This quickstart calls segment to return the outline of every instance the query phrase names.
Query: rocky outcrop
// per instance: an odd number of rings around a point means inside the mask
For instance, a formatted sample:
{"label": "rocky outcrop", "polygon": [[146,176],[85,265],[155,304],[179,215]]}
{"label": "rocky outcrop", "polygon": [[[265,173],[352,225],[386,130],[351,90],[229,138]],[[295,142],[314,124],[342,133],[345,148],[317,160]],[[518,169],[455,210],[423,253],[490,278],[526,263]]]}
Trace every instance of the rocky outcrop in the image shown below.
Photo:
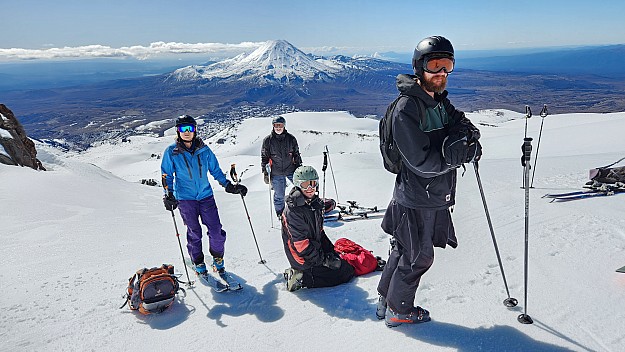
{"label": "rocky outcrop", "polygon": [[0,163],[10,165],[15,165],[31,167],[36,170],[45,170],[41,162],[36,157],[37,152],[33,141],[29,139],[21,123],[17,120],[12,111],[8,109],[5,105],[0,104]]}

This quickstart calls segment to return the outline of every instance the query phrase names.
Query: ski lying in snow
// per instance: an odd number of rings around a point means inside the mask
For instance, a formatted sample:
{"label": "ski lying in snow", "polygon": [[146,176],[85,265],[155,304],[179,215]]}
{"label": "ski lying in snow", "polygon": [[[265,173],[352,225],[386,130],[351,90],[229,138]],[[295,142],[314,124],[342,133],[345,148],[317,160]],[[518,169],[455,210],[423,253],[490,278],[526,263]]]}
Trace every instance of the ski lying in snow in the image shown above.
{"label": "ski lying in snow", "polygon": [[229,286],[213,276],[209,273],[200,274],[195,271],[194,264],[187,258],[185,258],[185,263],[189,268],[194,271],[202,284],[211,288],[216,292],[224,292],[230,290]]}
{"label": "ski lying in snow", "polygon": [[234,291],[243,289],[242,285],[232,276],[232,275],[224,270],[220,272],[218,271],[219,277],[227,283],[228,290]]}
{"label": "ski lying in snow", "polygon": [[609,184],[593,183],[594,184],[583,186],[589,190],[564,193],[554,194],[545,194],[542,198],[551,198],[551,202],[563,202],[581,199],[605,196],[610,196],[616,194],[625,192],[625,187],[622,187],[622,184],[618,184],[614,185]]}
{"label": "ski lying in snow", "polygon": [[353,214],[356,212],[377,212],[378,210],[377,206],[369,207],[362,206],[360,205],[355,201],[349,201],[348,199],[347,203],[349,204],[337,204],[337,206],[340,210],[340,212],[347,214]]}
{"label": "ski lying in snow", "polygon": [[377,211],[363,211],[361,212],[356,212],[349,214],[347,214],[340,212],[333,214],[329,214],[324,217],[324,222],[341,221],[346,222],[358,220],[368,219],[372,219],[371,214],[377,213]]}
{"label": "ski lying in snow", "polygon": [[625,191],[615,192],[602,192],[596,191],[598,192],[588,192],[576,195],[565,196],[555,197],[551,197],[551,202],[564,202],[583,199],[590,198],[609,196],[611,196],[617,194],[622,193]]}
{"label": "ski lying in snow", "polygon": [[616,272],[623,273],[625,273],[625,266],[622,267],[616,270]]}

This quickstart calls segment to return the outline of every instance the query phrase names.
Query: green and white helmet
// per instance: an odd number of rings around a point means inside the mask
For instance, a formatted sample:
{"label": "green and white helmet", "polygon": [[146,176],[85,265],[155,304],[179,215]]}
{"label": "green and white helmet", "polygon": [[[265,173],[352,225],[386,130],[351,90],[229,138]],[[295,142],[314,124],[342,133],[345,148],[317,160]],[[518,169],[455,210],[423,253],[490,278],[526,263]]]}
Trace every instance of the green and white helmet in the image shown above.
{"label": "green and white helmet", "polygon": [[301,189],[301,183],[308,181],[318,181],[319,177],[317,171],[311,166],[300,166],[294,171],[293,178],[293,182],[295,186]]}

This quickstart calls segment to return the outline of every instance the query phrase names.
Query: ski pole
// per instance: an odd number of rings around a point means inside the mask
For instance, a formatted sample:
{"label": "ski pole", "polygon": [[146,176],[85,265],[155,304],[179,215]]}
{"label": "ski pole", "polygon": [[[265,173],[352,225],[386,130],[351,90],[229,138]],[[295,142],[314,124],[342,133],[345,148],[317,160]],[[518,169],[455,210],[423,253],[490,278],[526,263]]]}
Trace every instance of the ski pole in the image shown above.
{"label": "ski pole", "polygon": [[323,172],[323,193],[322,198],[323,196],[324,206],[323,213],[325,213],[325,202],[326,200],[325,196],[326,182],[325,180],[326,172],[328,164],[328,156],[326,151],[323,151],[323,157],[324,155],[323,162],[322,170]]}
{"label": "ski pole", "polygon": [[328,160],[332,176],[335,190],[336,196],[336,202],[337,204],[340,203],[338,194],[338,190],[336,184],[336,182],[334,174],[333,169],[329,155],[329,151],[327,145],[325,147],[326,153],[327,151]]}
{"label": "ski pole", "polygon": [[[274,228],[273,221],[273,205],[271,193],[272,188],[271,179],[270,179],[269,188],[269,200],[270,208],[269,206],[270,211],[271,227],[272,228]],[[271,173],[271,167],[269,163],[267,165],[266,163],[265,171],[267,174],[269,178],[270,178]]]}
{"label": "ski pole", "polygon": [[524,313],[518,316],[518,321],[523,324],[532,324],[533,322],[532,318],[527,313],[527,295],[528,273],[528,241],[529,233],[528,235],[529,227],[529,177],[530,161],[532,149],[531,142],[533,138],[524,138],[524,142],[522,148],[523,155],[521,159],[521,162],[524,169],[525,191],[525,243],[524,266],[524,288],[525,302]]}
{"label": "ski pole", "polygon": [[[251,230],[257,249],[260,259],[259,264],[265,264],[266,262],[262,257],[257,241],[254,231],[249,213],[244,199],[244,197],[241,193],[241,197]],[[234,162],[232,165],[231,163],[230,175],[233,182],[237,185],[238,185],[240,180],[239,179],[236,172],[235,166]]]}
{"label": "ski pole", "polygon": [[[170,210],[172,217],[175,230],[176,234],[182,259],[183,264],[187,278],[187,287],[189,288],[193,287],[194,281],[191,280],[188,271],[187,267],[185,264],[184,259],[184,255],[183,250],[181,245],[180,236],[177,226],[173,209],[171,210]],[[164,188],[166,195],[168,192],[168,187],[166,181],[166,176],[164,173],[162,176],[162,184]]]}
{"label": "ski pole", "polygon": [[533,168],[531,181],[530,186],[530,188],[533,188],[533,183],[534,179],[535,171],[538,155],[541,138],[543,128],[544,118],[549,115],[548,114],[547,106],[545,103],[540,113],[541,119],[541,125],[537,145]]}
{"label": "ski pole", "polygon": [[172,210],[171,209],[171,213],[175,229],[181,255],[183,262],[183,264],[187,278],[188,284],[187,282],[187,287],[191,288],[195,282],[190,279],[187,267],[184,263],[184,255],[183,250],[181,244],[179,230],[178,232],[174,211]]}
{"label": "ski pole", "polygon": [[[528,120],[528,119],[532,117],[532,114],[531,109],[527,104],[525,107],[525,128],[524,139],[527,138]],[[523,178],[523,184],[521,188],[525,188],[525,178]]]}
{"label": "ski pole", "polygon": [[480,192],[485,212],[491,235],[502,276],[508,298],[503,301],[503,304],[507,307],[515,307],[518,303],[517,299],[510,297],[510,295],[500,255],[489,212],[487,206],[486,200],[483,189],[481,180],[478,169],[479,170],[478,161],[473,162],[474,168],[478,185]]}

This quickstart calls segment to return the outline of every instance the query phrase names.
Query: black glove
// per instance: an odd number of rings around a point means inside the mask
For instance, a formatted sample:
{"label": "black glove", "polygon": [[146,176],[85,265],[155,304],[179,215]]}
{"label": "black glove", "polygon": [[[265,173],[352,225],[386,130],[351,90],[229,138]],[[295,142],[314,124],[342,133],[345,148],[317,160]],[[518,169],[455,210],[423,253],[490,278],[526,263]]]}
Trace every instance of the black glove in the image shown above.
{"label": "black glove", "polygon": [[163,198],[164,205],[166,209],[166,210],[171,211],[175,210],[177,208],[178,204],[178,200],[177,200],[172,192],[170,192],[165,196]]}
{"label": "black glove", "polygon": [[468,147],[467,138],[465,134],[462,133],[458,134],[450,135],[443,141],[443,147],[442,151],[445,162],[452,167],[458,167],[464,163],[467,159],[468,151]]}
{"label": "black glove", "polygon": [[268,186],[270,183],[270,179],[268,174],[269,173],[263,172],[264,181]]}
{"label": "black glove", "polygon": [[482,148],[480,143],[476,140],[469,142],[466,163],[476,162],[480,160],[482,153]]}
{"label": "black glove", "polygon": [[247,188],[243,185],[239,184],[233,184],[229,181],[225,188],[226,193],[237,194],[241,194],[242,196],[246,196],[247,192]]}
{"label": "black glove", "polygon": [[336,270],[340,269],[341,265],[341,260],[337,253],[333,251],[328,253],[327,253],[324,258],[323,263],[322,265],[332,270]]}

